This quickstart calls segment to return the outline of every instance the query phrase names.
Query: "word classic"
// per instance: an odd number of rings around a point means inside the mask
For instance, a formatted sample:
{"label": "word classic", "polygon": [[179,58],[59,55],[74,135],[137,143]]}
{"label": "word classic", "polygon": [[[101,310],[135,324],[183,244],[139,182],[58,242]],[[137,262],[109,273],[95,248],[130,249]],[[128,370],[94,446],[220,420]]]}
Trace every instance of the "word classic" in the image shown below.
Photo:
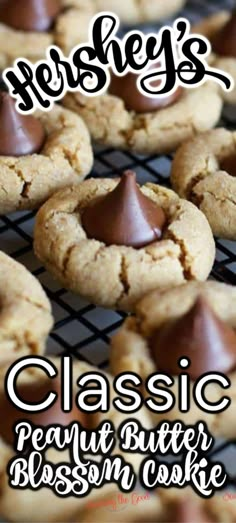
{"label": "word classic", "polygon": [[34,64],[23,58],[17,59],[13,68],[6,69],[3,74],[3,78],[9,89],[11,96],[17,100],[16,108],[21,114],[31,113],[38,108],[49,112],[54,102],[63,98],[67,91],[80,93],[87,96],[92,96],[104,93],[109,86],[111,69],[118,77],[131,72],[138,74],[137,84],[140,91],[147,97],[160,97],[173,92],[180,86],[190,88],[197,87],[210,79],[221,85],[224,90],[229,90],[233,88],[233,81],[230,76],[217,69],[212,68],[208,65],[206,60],[211,51],[210,43],[204,36],[190,34],[190,23],[185,19],[177,19],[173,27],[164,26],[158,34],[152,33],[145,35],[139,31],[130,31],[122,41],[116,35],[119,28],[119,18],[111,12],[96,15],[92,20],[89,31],[89,42],[75,47],[67,59],[58,47],[54,46],[49,47],[46,54],[46,60],[42,60]]}
{"label": "word classic", "polygon": [[[141,377],[134,373],[123,373],[114,378],[113,387],[117,395],[113,400],[113,407],[121,413],[135,413],[145,405],[150,411],[160,413],[169,412],[178,401],[179,412],[188,412],[191,406],[190,391],[191,387],[189,378],[185,370],[191,364],[190,360],[186,363],[187,358],[183,358],[179,360],[180,368],[185,369],[178,377],[178,388],[177,399],[171,389],[176,381],[170,376],[160,372],[150,375],[145,384],[146,390],[150,395],[144,398],[139,391],[143,383]],[[56,392],[50,392],[48,396],[38,403],[32,403],[28,404],[21,399],[18,394],[16,381],[21,372],[30,367],[38,367],[52,379],[52,391],[53,389],[53,379],[58,376],[58,370],[52,362],[42,357],[25,357],[12,364],[7,373],[5,380],[5,387],[9,399],[20,411],[38,413],[50,408],[55,402],[58,396]],[[111,385],[105,375],[98,372],[88,372],[79,376],[77,382],[79,390],[76,396],[76,404],[80,411],[89,413],[96,412],[106,413],[111,409],[110,389]],[[211,402],[207,397],[207,386],[213,383],[221,389],[229,389],[231,385],[229,378],[220,373],[215,372],[204,374],[194,383],[192,394],[194,402],[202,411],[210,413],[217,413],[225,411],[231,405],[231,399],[227,396],[220,397],[219,401]],[[62,407],[63,412],[71,412],[73,401],[72,394],[73,372],[73,362],[71,356],[61,356],[61,385]]]}

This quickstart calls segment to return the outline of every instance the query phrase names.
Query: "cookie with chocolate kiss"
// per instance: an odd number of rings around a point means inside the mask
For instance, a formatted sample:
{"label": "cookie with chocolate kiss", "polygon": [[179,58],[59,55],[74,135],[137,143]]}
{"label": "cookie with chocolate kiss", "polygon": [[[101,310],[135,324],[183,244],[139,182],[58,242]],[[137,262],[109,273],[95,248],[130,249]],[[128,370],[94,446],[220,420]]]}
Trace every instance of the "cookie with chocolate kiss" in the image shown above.
{"label": "cookie with chocolate kiss", "polygon": [[188,373],[191,379],[195,380],[204,373],[211,372],[219,372],[227,374],[236,368],[236,335],[233,329],[219,318],[217,316],[210,307],[205,299],[200,296],[189,311],[182,317],[170,322],[154,333],[150,341],[150,348],[152,356],[159,370],[170,374],[174,376],[179,375],[182,371],[178,365],[179,358],[186,357],[191,360],[191,364],[188,369]]}
{"label": "cookie with chocolate kiss", "polygon": [[55,19],[61,10],[61,4],[59,0],[3,0],[0,5],[0,22],[17,30],[31,32],[48,32],[52,27]]}
{"label": "cookie with chocolate kiss", "polygon": [[31,115],[23,115],[17,112],[14,101],[7,92],[2,91],[0,94],[0,156],[18,156],[31,155],[38,152],[42,149],[45,139],[45,132],[41,122]]}
{"label": "cookie with chocolate kiss", "polygon": [[212,49],[217,55],[227,57],[236,57],[236,8],[232,13],[231,18],[227,22],[211,39]]}
{"label": "cookie with chocolate kiss", "polygon": [[117,245],[130,246],[136,248],[141,248],[153,242],[161,239],[166,220],[164,212],[157,204],[143,194],[136,182],[136,176],[134,172],[130,171],[125,171],[119,183],[116,188],[105,196],[93,201],[84,211],[82,215],[82,224],[84,229],[89,237],[105,243],[107,245]]}
{"label": "cookie with chocolate kiss", "polygon": [[23,412],[15,407],[5,395],[0,396],[0,410],[2,417],[0,429],[0,435],[6,443],[12,445],[14,441],[14,434],[13,430],[14,424],[22,420],[27,420],[37,425],[45,427],[56,424],[67,426],[73,422],[80,422],[84,428],[88,428],[88,416],[80,411],[74,404],[71,413],[66,413],[61,410],[60,389],[60,380],[56,377],[54,380],[50,379],[46,379],[19,385],[17,388],[18,395],[20,399],[28,403],[39,403],[46,399],[50,392],[55,392],[59,395],[53,405],[48,409],[39,413],[31,413]]}
{"label": "cookie with chocolate kiss", "polygon": [[[147,113],[157,111],[173,104],[179,99],[182,93],[182,88],[179,88],[174,92],[161,97],[148,97],[140,92],[137,85],[138,75],[131,72],[122,77],[118,77],[113,73],[111,76],[111,82],[109,88],[109,93],[122,99],[124,102],[126,109],[138,113]],[[150,83],[154,87],[158,87],[161,82],[157,79]],[[158,64],[154,64],[150,69],[156,68]]]}

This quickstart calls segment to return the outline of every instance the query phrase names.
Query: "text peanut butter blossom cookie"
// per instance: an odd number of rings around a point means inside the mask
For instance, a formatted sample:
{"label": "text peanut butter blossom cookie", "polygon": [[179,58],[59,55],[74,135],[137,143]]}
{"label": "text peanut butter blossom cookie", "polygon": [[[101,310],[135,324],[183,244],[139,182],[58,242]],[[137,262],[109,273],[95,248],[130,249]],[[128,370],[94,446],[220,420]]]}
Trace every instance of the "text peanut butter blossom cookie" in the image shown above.
{"label": "text peanut butter blossom cookie", "polygon": [[[134,372],[142,378],[141,390],[143,390],[147,377],[155,373],[166,373],[171,379],[165,381],[167,388],[164,394],[166,408],[156,400],[155,411],[149,409],[151,418],[154,425],[162,419],[173,420],[182,420],[188,423],[196,423],[199,419],[205,420],[210,431],[213,435],[229,438],[234,436],[236,427],[234,414],[236,398],[236,316],[235,312],[236,296],[236,288],[216,282],[189,282],[174,288],[154,291],[145,297],[136,305],[134,317],[127,319],[112,341],[111,360],[111,368],[114,375],[124,372]],[[191,379],[188,383],[190,392],[184,392],[185,404],[173,401],[173,396],[178,397],[178,379],[185,371]],[[204,381],[204,402],[198,400],[197,386],[202,376]],[[163,399],[162,389],[158,388],[158,376],[157,378],[157,395]],[[222,404],[216,415],[210,407]],[[231,381],[226,384],[225,377]],[[224,397],[231,398],[231,403]]]}
{"label": "text peanut butter blossom cookie", "polygon": [[173,188],[179,195],[193,202],[206,216],[213,231],[214,235],[232,240],[236,240],[236,215],[235,211],[236,197],[236,133],[223,129],[216,129],[198,136],[182,145],[177,152],[172,165],[171,180]]}
{"label": "text peanut butter blossom cookie", "polygon": [[[110,390],[111,406],[108,412],[84,412],[78,405],[78,401],[74,400],[79,389],[77,384],[80,378],[88,374],[96,375],[97,369],[82,362],[73,362],[73,381],[72,385],[73,401],[71,411],[66,413],[62,409],[62,402],[60,360],[55,358],[45,360],[53,365],[58,372],[57,377],[49,378],[44,370],[35,368],[26,369],[18,376],[16,389],[18,397],[27,404],[41,404],[52,392],[57,394],[57,398],[50,408],[36,413],[22,412],[14,406],[7,397],[2,383],[0,387],[0,406],[3,417],[0,429],[0,511],[2,517],[15,522],[22,521],[35,522],[50,521],[75,521],[74,515],[83,510],[86,505],[99,495],[108,495],[114,488],[114,483],[106,482],[93,490],[97,475],[93,470],[90,477],[88,471],[91,461],[95,463],[94,467],[107,458],[111,460],[117,456],[122,463],[122,455],[133,471],[138,471],[143,456],[136,453],[122,453],[116,442],[104,456],[102,443],[98,444],[99,440],[99,427],[103,432],[103,439],[109,439],[107,423],[116,430],[121,423],[130,417],[119,412],[112,407],[112,401],[116,394],[112,386],[112,379],[110,375],[100,371],[100,375],[109,383]],[[18,457],[13,446],[13,441],[20,449],[19,458],[28,459],[27,452],[34,453],[41,452],[43,459],[31,458],[31,464],[27,468],[27,488],[14,488],[14,481],[19,481],[21,486],[24,479],[24,473],[19,475],[14,464]],[[136,417],[144,427],[149,428],[151,424],[142,408]],[[22,429],[22,436],[19,429],[17,438],[12,427],[19,422],[31,424]],[[77,464],[77,475],[68,474],[65,469],[66,466],[76,467]],[[75,490],[69,490],[68,497],[65,491],[70,481]],[[82,496],[81,492],[88,487],[88,496]],[[92,435],[92,431],[97,431],[96,439]],[[69,433],[63,437],[63,430]],[[85,437],[84,429],[89,431]],[[4,367],[5,374],[9,369]],[[9,478],[13,484],[9,485]]]}
{"label": "text peanut butter blossom cookie", "polygon": [[86,127],[82,120],[75,114],[58,106],[54,107],[52,111],[47,113],[37,112],[32,115],[21,115],[16,110],[14,101],[7,92],[1,91],[0,96],[0,215],[18,210],[37,208],[58,189],[73,184],[79,183],[90,171],[93,161],[93,155],[88,132]]}
{"label": "text peanut butter blossom cookie", "polygon": [[208,276],[213,264],[215,253],[215,246],[209,225],[204,215],[190,203],[180,199],[174,192],[154,184],[149,183],[141,187],[135,182],[135,173],[126,170],[121,179],[90,179],[75,187],[62,190],[52,197],[41,209],[37,215],[34,246],[36,254],[48,270],[67,288],[85,297],[93,303],[106,307],[132,310],[137,300],[153,288],[180,284],[188,280],[205,280]]}
{"label": "text peanut butter blossom cookie", "polygon": [[[203,20],[198,25],[194,26],[192,30],[197,33],[202,34],[208,38],[212,46],[212,53],[209,58],[210,64],[230,74],[235,83],[236,81],[236,48],[235,44],[236,38],[236,10],[231,12],[227,11],[222,11]],[[236,104],[236,86],[229,92],[222,92],[223,97],[228,103]]]}

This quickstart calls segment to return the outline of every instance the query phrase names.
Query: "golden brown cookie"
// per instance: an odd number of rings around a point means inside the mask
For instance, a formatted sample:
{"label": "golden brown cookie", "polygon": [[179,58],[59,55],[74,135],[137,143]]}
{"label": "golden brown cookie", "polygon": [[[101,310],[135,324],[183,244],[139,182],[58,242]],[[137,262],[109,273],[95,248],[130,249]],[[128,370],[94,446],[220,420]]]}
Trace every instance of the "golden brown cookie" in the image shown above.
{"label": "golden brown cookie", "polygon": [[2,365],[24,356],[42,354],[45,349],[45,342],[53,323],[50,304],[38,280],[23,266],[2,252],[0,252],[0,355],[0,364]]}
{"label": "golden brown cookie", "polygon": [[[230,20],[231,14],[229,11],[221,11],[204,19],[198,24],[192,27],[192,32],[204,35],[213,43],[214,39]],[[236,81],[236,59],[234,55],[229,54],[224,56],[219,54],[213,50],[209,58],[210,64],[215,67],[224,71],[232,76],[235,83]],[[225,101],[231,104],[236,104],[236,85],[230,92],[226,92],[221,89],[220,93]],[[225,39],[225,35],[222,35],[222,45]]]}
{"label": "golden brown cookie", "polygon": [[42,112],[38,111],[33,115],[42,123],[46,136],[43,147],[37,154],[22,156],[0,156],[0,215],[18,210],[37,208],[57,190],[63,187],[81,182],[91,169],[93,161],[93,154],[89,135],[85,124],[78,116],[56,104],[50,112]]}
{"label": "golden brown cookie", "polygon": [[181,146],[177,152],[172,165],[171,179],[174,190],[181,196],[191,201],[200,208],[207,218],[215,235],[233,240],[236,239],[236,215],[235,211],[236,199],[236,133],[222,128],[205,133],[187,142]]}
{"label": "golden brown cookie", "polygon": [[[40,31],[33,29],[26,31],[20,27],[20,22],[18,22],[17,27],[6,23],[3,17],[0,26],[0,69],[3,69],[13,64],[14,60],[20,57],[26,58],[33,62],[45,58],[47,48],[51,45],[58,45],[67,54],[77,44],[88,41],[88,29],[90,20],[94,13],[94,6],[92,0],[58,0],[59,10],[55,14],[51,28]],[[16,6],[14,20],[17,23],[17,1]],[[1,19],[1,11],[0,13],[0,21]]]}
{"label": "golden brown cookie", "polygon": [[[74,514],[81,511],[85,505],[93,500],[97,495],[98,490],[94,489],[87,497],[72,496],[66,497],[57,497],[50,489],[42,488],[38,491],[26,489],[11,489],[8,484],[8,476],[6,472],[7,463],[15,454],[10,443],[7,439],[9,432],[9,425],[12,415],[6,415],[5,420],[0,429],[0,516],[8,521],[23,522],[63,522],[72,521]],[[112,383],[110,374],[102,373],[110,381],[111,401],[111,407],[108,413],[104,414],[97,413],[88,415],[81,413],[74,404],[72,414],[63,414],[57,403],[61,400],[57,400],[56,406],[43,413],[32,418],[35,424],[46,426],[52,424],[59,424],[67,426],[74,421],[80,422],[83,426],[91,429],[96,429],[102,421],[111,420],[116,428],[129,416],[123,415],[113,408],[112,402],[115,392],[112,388]],[[29,401],[40,401],[50,391],[55,391],[60,395],[60,384],[52,380],[45,379],[45,373],[38,369],[27,369],[21,373],[18,379],[18,385],[21,396]],[[83,373],[96,372],[98,369],[82,362],[73,362],[73,399],[78,391],[77,380]],[[46,459],[55,464],[61,462],[70,462],[68,450],[58,451],[51,447],[46,452]],[[123,457],[137,472],[142,456],[136,454],[124,453]],[[150,423],[145,413],[140,411],[137,417],[146,428],[150,428]],[[114,484],[106,483],[99,492],[103,495],[109,495],[110,491],[114,490]],[[0,403],[3,410],[3,385],[1,382],[0,391]],[[60,359],[50,359],[59,370]],[[112,455],[121,455],[120,451],[116,445]],[[17,419],[25,419],[25,415],[20,412]],[[94,456],[86,455],[87,459],[94,459]]]}
{"label": "golden brown cookie", "polygon": [[151,113],[147,112],[142,114],[127,110],[121,98],[108,94],[91,98],[85,97],[78,93],[67,94],[63,101],[64,105],[80,115],[85,121],[94,140],[99,143],[110,146],[133,151],[143,154],[158,154],[173,152],[182,142],[200,132],[208,130],[215,126],[220,116],[222,106],[222,102],[216,86],[212,84],[207,84],[197,89],[184,91],[181,97],[172,105]]}
{"label": "golden brown cookie", "polygon": [[[0,24],[0,69],[4,69],[12,64],[16,58],[23,57],[28,59],[34,62],[45,57],[47,48],[51,45],[58,45],[66,55],[77,45],[88,41],[88,32],[89,24],[93,16],[101,11],[111,11],[116,13],[124,23],[132,24],[163,19],[174,14],[184,5],[186,0],[168,0],[168,4],[163,0],[142,0],[137,3],[135,0],[128,0],[126,3],[115,0],[58,0],[59,10],[55,15],[52,27],[43,31],[29,30],[25,31],[19,27],[9,26],[3,18]],[[17,9],[15,17],[17,21]]]}
{"label": "golden brown cookie", "polygon": [[[88,237],[82,223],[85,208],[108,195],[118,187],[119,180],[111,179],[90,179],[77,186],[60,191],[43,206],[37,215],[34,246],[36,254],[48,270],[67,288],[85,297],[91,302],[105,307],[126,310],[132,310],[136,302],[147,292],[157,287],[173,286],[189,280],[205,280],[209,274],[214,260],[215,246],[209,225],[203,214],[190,203],[180,199],[174,192],[154,184],[149,183],[141,187],[141,193],[165,213],[167,219],[161,239],[139,248],[119,244],[107,246],[104,242]],[[107,223],[107,232],[113,222],[111,216]]]}
{"label": "golden brown cookie", "polygon": [[[177,320],[182,320],[188,312],[192,314],[192,309],[199,297],[203,298],[220,320],[226,323],[226,328],[231,327],[236,330],[236,288],[228,285],[212,281],[206,282],[189,282],[174,288],[154,291],[145,297],[136,305],[135,316],[127,319],[119,331],[112,340],[111,353],[111,372],[116,375],[122,372],[135,372],[142,378],[144,384],[147,377],[159,370],[151,354],[151,349],[154,345],[154,336],[163,334],[165,328],[174,325]],[[215,414],[211,414],[203,411],[197,406],[192,397],[192,391],[195,381],[191,378],[191,403],[189,412],[179,412],[178,403],[169,412],[157,413],[150,410],[149,414],[155,426],[161,419],[176,420],[182,420],[188,425],[201,420],[206,421],[210,432],[216,436],[234,438],[236,431],[235,414],[234,416],[236,397],[236,373],[233,369],[228,375],[231,381],[231,390],[225,392],[218,384],[208,384],[205,391],[207,399],[211,402],[217,401],[227,394],[231,399],[231,404],[225,411]],[[212,364],[212,360],[206,362],[201,354],[190,368],[191,372],[208,365],[207,372],[217,371],[216,366],[222,364],[220,346],[218,345],[219,353]],[[159,361],[170,354],[167,343],[167,338],[164,339],[163,350],[159,347]],[[174,372],[167,372],[173,376],[175,381],[170,390],[178,397],[178,379]],[[196,320],[191,318],[192,324],[197,326],[204,324],[196,315]],[[142,391],[145,397],[150,396],[143,385]],[[175,340],[180,340],[180,334],[176,331]],[[187,352],[181,356],[189,356]],[[201,375],[207,371],[199,371]],[[195,331],[200,336],[201,332]]]}

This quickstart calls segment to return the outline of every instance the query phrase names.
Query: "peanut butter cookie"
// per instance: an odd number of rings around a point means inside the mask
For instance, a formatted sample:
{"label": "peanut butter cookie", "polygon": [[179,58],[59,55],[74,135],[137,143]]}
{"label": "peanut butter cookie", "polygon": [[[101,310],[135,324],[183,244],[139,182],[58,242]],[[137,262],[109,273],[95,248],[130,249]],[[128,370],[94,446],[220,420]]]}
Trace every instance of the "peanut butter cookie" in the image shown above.
{"label": "peanut butter cookie", "polygon": [[186,0],[145,0],[120,2],[115,0],[22,0],[4,0],[0,9],[0,70],[12,65],[15,59],[23,57],[35,62],[45,57],[47,48],[52,45],[58,45],[66,55],[77,45],[88,41],[88,32],[89,24],[93,16],[101,11],[112,11],[119,15],[121,21],[130,24],[160,20],[174,14],[184,5]]}
{"label": "peanut butter cookie", "polygon": [[121,2],[115,0],[21,0],[20,5],[18,0],[5,0],[0,7],[0,70],[12,65],[15,59],[21,57],[28,58],[32,63],[45,57],[47,48],[51,45],[58,45],[68,55],[72,48],[81,43],[88,41],[88,32],[89,24],[93,16],[101,11],[111,11],[117,14],[124,23],[133,24],[163,19],[173,15],[185,4],[185,0],[147,0]]}
{"label": "peanut butter cookie", "polygon": [[172,152],[187,139],[198,133],[212,128],[217,124],[222,110],[222,102],[218,86],[211,83],[196,89],[179,89],[174,95],[168,96],[161,100],[156,98],[149,98],[139,93],[136,83],[138,76],[130,73],[125,77],[120,78],[117,82],[111,82],[110,91],[106,94],[94,97],[86,97],[78,93],[70,93],[65,96],[63,104],[81,116],[86,123],[95,142],[110,146],[143,154],[160,154]]}
{"label": "peanut butter cookie", "polygon": [[45,342],[53,323],[50,304],[38,280],[23,266],[2,252],[0,252],[0,355],[0,365],[6,364],[23,356],[42,354],[45,348]]}
{"label": "peanut butter cookie", "polygon": [[184,197],[191,201],[200,208],[207,218],[215,235],[227,239],[236,240],[236,215],[235,211],[236,199],[236,133],[222,128],[211,131],[198,136],[182,145],[176,153],[172,167],[171,179],[173,187],[180,197]]}
{"label": "peanut butter cookie", "polygon": [[0,95],[0,214],[5,214],[17,210],[37,208],[57,190],[63,187],[81,182],[90,171],[93,161],[93,155],[89,136],[86,126],[78,116],[56,104],[50,112],[37,112],[32,116],[21,115],[16,110],[14,101],[7,93],[3,92]]}
{"label": "peanut butter cookie", "polygon": [[[174,395],[178,397],[178,376],[182,371],[178,363],[181,358],[188,358],[191,363],[185,370],[189,374],[191,381],[191,403],[189,412],[180,412],[177,401],[172,409],[165,413],[148,411],[154,426],[162,419],[177,420],[182,420],[188,425],[201,420],[205,420],[211,433],[219,437],[234,438],[236,431],[235,415],[236,391],[236,288],[228,285],[212,281],[207,282],[189,282],[174,288],[154,291],[145,297],[136,305],[135,316],[127,319],[120,330],[113,338],[111,350],[111,371],[116,375],[122,372],[136,372],[142,379],[144,385],[147,377],[156,372],[163,372],[174,377],[174,382],[170,389]],[[229,376],[231,383],[231,389],[225,393],[219,384],[213,383],[208,384],[205,390],[205,396],[210,403],[218,402],[224,396],[231,397],[231,405],[225,410],[216,414],[201,410],[193,400],[192,393],[196,379],[206,373],[222,373]],[[143,394],[150,397],[143,384]]]}
{"label": "peanut butter cookie", "polygon": [[215,246],[209,225],[204,215],[188,202],[180,199],[174,192],[154,184],[148,183],[140,188],[135,182],[135,173],[126,171],[120,181],[116,179],[90,179],[77,186],[63,190],[52,197],[39,211],[36,221],[34,246],[36,254],[48,270],[67,288],[104,307],[132,310],[137,300],[153,288],[171,286],[190,280],[205,280],[209,274],[214,260]]}
{"label": "peanut butter cookie", "polygon": [[93,1],[89,0],[21,0],[20,4],[17,0],[5,0],[0,7],[0,69],[3,69],[13,64],[14,60],[20,57],[26,58],[33,62],[45,58],[47,48],[52,45],[58,45],[67,54],[77,44],[88,41],[88,29],[90,21],[95,12]]}

